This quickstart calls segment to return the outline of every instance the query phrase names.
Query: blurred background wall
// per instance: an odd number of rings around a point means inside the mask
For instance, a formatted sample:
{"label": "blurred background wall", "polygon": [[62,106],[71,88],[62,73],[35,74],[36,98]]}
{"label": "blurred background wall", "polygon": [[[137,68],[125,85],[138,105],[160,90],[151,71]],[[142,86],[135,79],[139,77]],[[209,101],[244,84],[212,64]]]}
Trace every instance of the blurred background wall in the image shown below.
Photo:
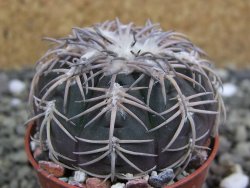
{"label": "blurred background wall", "polygon": [[205,50],[216,64],[216,66],[226,66],[229,64],[235,64],[239,67],[244,67],[250,65],[250,0],[164,0],[87,0],[0,0],[0,69],[17,68],[28,66],[33,66],[36,60],[45,52],[48,47],[48,43],[41,41],[42,37],[46,36],[55,37],[61,37],[69,34],[74,26],[82,27],[91,25],[108,19],[111,20],[117,17],[124,23],[132,21],[137,24],[144,24],[149,17],[153,22],[159,22],[165,31],[171,29],[187,34],[193,42]]}

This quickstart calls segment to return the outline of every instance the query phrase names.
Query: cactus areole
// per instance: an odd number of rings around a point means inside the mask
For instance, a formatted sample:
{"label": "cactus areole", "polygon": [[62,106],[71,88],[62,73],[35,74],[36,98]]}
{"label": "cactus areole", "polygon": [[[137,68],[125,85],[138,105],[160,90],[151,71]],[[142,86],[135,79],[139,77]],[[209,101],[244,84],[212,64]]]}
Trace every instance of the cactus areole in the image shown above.
{"label": "cactus areole", "polygon": [[181,172],[188,166],[191,159],[201,151],[210,151],[206,144],[212,135],[216,134],[218,118],[223,107],[223,103],[217,91],[221,84],[220,80],[212,68],[210,61],[206,59],[206,54],[183,35],[174,31],[163,32],[158,24],[153,24],[149,21],[142,27],[136,26],[132,23],[123,25],[118,19],[97,24],[92,27],[82,28],[73,28],[71,36],[58,39],[46,38],[56,45],[45,54],[37,63],[36,72],[31,85],[30,100],[35,115],[30,121],[36,120],[38,139],[41,148],[48,151],[50,159],[69,169],[83,171],[89,175],[114,180],[132,178],[126,174],[132,174],[134,178],[143,176],[155,171],[159,172],[168,169],[173,169],[176,175]]}

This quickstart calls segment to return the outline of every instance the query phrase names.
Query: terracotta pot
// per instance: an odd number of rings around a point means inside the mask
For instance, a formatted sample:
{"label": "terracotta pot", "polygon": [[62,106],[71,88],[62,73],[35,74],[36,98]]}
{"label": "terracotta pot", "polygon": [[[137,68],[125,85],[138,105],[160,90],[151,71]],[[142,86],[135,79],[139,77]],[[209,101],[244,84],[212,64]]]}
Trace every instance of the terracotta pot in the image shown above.
{"label": "terracotta pot", "polygon": [[[76,187],[59,180],[59,179],[48,174],[46,171],[39,169],[38,164],[33,157],[30,147],[30,135],[33,135],[35,130],[35,125],[34,123],[30,123],[27,128],[25,138],[25,150],[29,161],[37,172],[37,176],[39,180],[40,184],[42,188],[76,188]],[[218,150],[219,144],[219,137],[217,136],[214,140],[214,146],[206,162],[194,172],[188,176],[177,182],[171,185],[166,186],[163,188],[201,188],[206,178],[206,176],[208,172],[209,167],[215,156]]]}

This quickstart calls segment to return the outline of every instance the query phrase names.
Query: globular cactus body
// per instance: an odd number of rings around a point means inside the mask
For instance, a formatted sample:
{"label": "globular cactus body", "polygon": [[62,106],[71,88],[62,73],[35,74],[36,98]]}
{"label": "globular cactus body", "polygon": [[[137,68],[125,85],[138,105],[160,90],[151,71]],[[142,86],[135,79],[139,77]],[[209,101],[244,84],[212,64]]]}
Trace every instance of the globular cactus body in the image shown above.
{"label": "globular cactus body", "polygon": [[36,120],[38,127],[40,145],[44,150],[48,150],[51,159],[70,169],[78,169],[97,177],[116,179],[126,179],[125,174],[130,173],[137,177],[147,174],[153,170],[163,170],[169,167],[177,171],[185,168],[196,150],[209,150],[206,144],[216,127],[218,115],[223,105],[217,91],[220,81],[212,69],[209,61],[205,59],[205,53],[194,45],[183,35],[174,31],[163,32],[157,25],[153,25],[149,20],[144,27],[137,27],[132,24],[124,25],[117,20],[105,22],[88,28],[74,28],[71,36],[60,39],[48,39],[59,44],[51,49],[38,61],[37,68],[31,87],[30,100],[33,105],[35,116],[30,120]]}

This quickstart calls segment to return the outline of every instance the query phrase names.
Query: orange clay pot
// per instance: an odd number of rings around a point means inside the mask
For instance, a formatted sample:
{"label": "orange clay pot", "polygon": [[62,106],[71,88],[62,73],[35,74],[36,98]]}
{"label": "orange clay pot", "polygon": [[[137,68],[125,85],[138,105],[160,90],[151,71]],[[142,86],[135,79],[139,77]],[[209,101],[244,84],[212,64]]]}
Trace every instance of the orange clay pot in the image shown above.
{"label": "orange clay pot", "polygon": [[[38,164],[33,157],[30,147],[30,136],[34,134],[35,129],[35,125],[34,123],[30,123],[27,128],[25,138],[25,150],[28,157],[28,159],[31,164],[36,171],[38,179],[42,188],[76,188],[76,187],[59,180],[59,179],[50,175],[45,171],[39,168]],[[206,162],[200,167],[195,171],[186,177],[175,183],[164,187],[165,188],[201,188],[205,180],[210,166],[218,150],[219,144],[219,138],[217,135],[214,140],[214,142],[213,147],[209,156]]]}

